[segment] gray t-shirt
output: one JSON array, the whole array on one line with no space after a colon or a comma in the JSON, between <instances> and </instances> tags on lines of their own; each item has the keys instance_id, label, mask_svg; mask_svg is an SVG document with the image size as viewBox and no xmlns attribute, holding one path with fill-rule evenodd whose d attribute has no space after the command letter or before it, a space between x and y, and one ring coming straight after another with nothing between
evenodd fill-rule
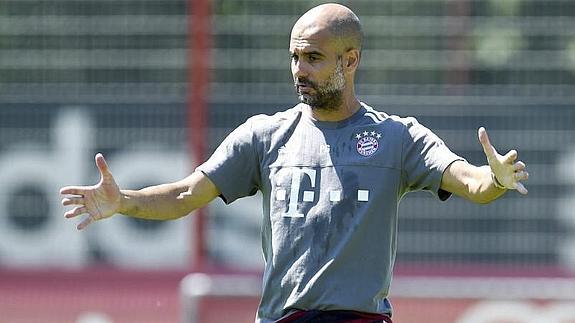
<instances>
[{"instance_id":1,"label":"gray t-shirt","mask_svg":"<svg viewBox=\"0 0 575 323\"><path fill-rule=\"evenodd\" d=\"M197 168L210 178L221 192L222 198L227 204L261 190L263 198L262 248L265 260L263 293L255 322L274 322L290 309L347 310L391 314L391 306L387 299L396 250L397 216L398 203L406 192L418 190L428 190L444 201L451 194L439 189L443 172L453 161L462 159L450 151L438 137L414 119L386 115L362 103L362 108L348 119L338 122L323 122L312 120L302 104L271 116L260 115L250 118L231 133L208 160Z\"/></svg>"}]
</instances>

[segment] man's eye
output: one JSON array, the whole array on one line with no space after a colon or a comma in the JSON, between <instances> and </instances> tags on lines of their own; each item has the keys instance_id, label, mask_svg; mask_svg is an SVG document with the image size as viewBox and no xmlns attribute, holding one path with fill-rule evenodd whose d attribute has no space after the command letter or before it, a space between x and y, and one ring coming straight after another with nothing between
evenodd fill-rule
<instances>
[{"instance_id":1,"label":"man's eye","mask_svg":"<svg viewBox=\"0 0 575 323\"><path fill-rule=\"evenodd\" d=\"M290 60L296 62L298 61L298 56L296 55L290 55Z\"/></svg>"},{"instance_id":2,"label":"man's eye","mask_svg":"<svg viewBox=\"0 0 575 323\"><path fill-rule=\"evenodd\" d=\"M310 56L309 56L308 60L311 62L317 61L319 58L316 56L312 55Z\"/></svg>"}]
</instances>

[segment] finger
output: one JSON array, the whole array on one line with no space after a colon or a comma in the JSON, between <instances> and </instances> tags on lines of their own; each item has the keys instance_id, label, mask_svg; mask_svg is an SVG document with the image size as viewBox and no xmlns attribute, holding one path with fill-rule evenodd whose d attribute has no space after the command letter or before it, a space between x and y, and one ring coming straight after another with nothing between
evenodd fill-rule
<instances>
[{"instance_id":1,"label":"finger","mask_svg":"<svg viewBox=\"0 0 575 323\"><path fill-rule=\"evenodd\" d=\"M109 167L104 157L101 153L97 153L95 156L95 162L98 169L103 179L106 179L112 176L111 171L110 173Z\"/></svg>"},{"instance_id":2,"label":"finger","mask_svg":"<svg viewBox=\"0 0 575 323\"><path fill-rule=\"evenodd\" d=\"M78 230L82 230L95 221L92 217L87 217L87 218L83 220L80 224L78 224L77 228Z\"/></svg>"},{"instance_id":3,"label":"finger","mask_svg":"<svg viewBox=\"0 0 575 323\"><path fill-rule=\"evenodd\" d=\"M79 206L67 212L63 215L67 218L72 218L82 214L88 213L87 208L84 206Z\"/></svg>"},{"instance_id":4,"label":"finger","mask_svg":"<svg viewBox=\"0 0 575 323\"><path fill-rule=\"evenodd\" d=\"M483 149L485 154L489 160L495 156L496 152L495 148L491 145L489 138L486 131L484 127L480 127L478 130L478 137Z\"/></svg>"},{"instance_id":5,"label":"finger","mask_svg":"<svg viewBox=\"0 0 575 323\"><path fill-rule=\"evenodd\" d=\"M525 169L526 167L526 165L521 161L517 162L513 165L513 170L516 171L520 171Z\"/></svg>"},{"instance_id":6,"label":"finger","mask_svg":"<svg viewBox=\"0 0 575 323\"><path fill-rule=\"evenodd\" d=\"M520 171L514 174L514 176L515 180L518 181L527 180L529 176L528 172L524 171Z\"/></svg>"},{"instance_id":7,"label":"finger","mask_svg":"<svg viewBox=\"0 0 575 323\"><path fill-rule=\"evenodd\" d=\"M522 183L518 182L517 184L516 182L516 190L520 193L524 195L528 194L528 191Z\"/></svg>"},{"instance_id":8,"label":"finger","mask_svg":"<svg viewBox=\"0 0 575 323\"><path fill-rule=\"evenodd\" d=\"M87 188L88 187L78 186L68 186L60 189L60 194L63 195L73 195L84 196L86 192Z\"/></svg>"},{"instance_id":9,"label":"finger","mask_svg":"<svg viewBox=\"0 0 575 323\"><path fill-rule=\"evenodd\" d=\"M85 203L84 198L82 197L68 197L63 199L62 200L62 205L66 206L69 205L84 205Z\"/></svg>"},{"instance_id":10,"label":"finger","mask_svg":"<svg viewBox=\"0 0 575 323\"><path fill-rule=\"evenodd\" d=\"M517 151L515 150L510 150L504 157L504 163L513 163L517 158Z\"/></svg>"}]
</instances>

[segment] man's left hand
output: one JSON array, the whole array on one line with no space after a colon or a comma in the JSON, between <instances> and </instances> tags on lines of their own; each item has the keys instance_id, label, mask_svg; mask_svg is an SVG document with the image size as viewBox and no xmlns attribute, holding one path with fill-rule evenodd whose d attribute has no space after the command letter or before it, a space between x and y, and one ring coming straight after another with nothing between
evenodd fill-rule
<instances>
[{"instance_id":1,"label":"man's left hand","mask_svg":"<svg viewBox=\"0 0 575 323\"><path fill-rule=\"evenodd\" d=\"M529 176L528 172L525 170L526 166L522 161L515 162L517 158L517 150L510 150L506 155L501 156L491 144L485 128L480 127L478 131L479 140L482 146L495 180L502 186L508 189L514 189L523 194L528 194L527 190L521 181L527 180Z\"/></svg>"}]
</instances>

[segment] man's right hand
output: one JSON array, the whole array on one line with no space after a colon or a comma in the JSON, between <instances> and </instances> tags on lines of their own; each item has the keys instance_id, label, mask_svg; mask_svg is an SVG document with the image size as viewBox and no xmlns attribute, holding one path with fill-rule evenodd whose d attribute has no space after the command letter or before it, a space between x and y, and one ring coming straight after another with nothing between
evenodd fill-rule
<instances>
[{"instance_id":1,"label":"man's right hand","mask_svg":"<svg viewBox=\"0 0 575 323\"><path fill-rule=\"evenodd\" d=\"M121 193L119 188L114 179L102 154L98 153L95 157L96 164L101 176L100 180L96 185L90 186L69 186L61 188L60 193L65 196L62 200L62 205L66 206L71 205L76 205L76 207L68 211L64 214L66 218L72 218L84 214L89 214L77 227L78 230L82 230L90 224L95 221L110 217L119 212L121 201Z\"/></svg>"}]
</instances>

